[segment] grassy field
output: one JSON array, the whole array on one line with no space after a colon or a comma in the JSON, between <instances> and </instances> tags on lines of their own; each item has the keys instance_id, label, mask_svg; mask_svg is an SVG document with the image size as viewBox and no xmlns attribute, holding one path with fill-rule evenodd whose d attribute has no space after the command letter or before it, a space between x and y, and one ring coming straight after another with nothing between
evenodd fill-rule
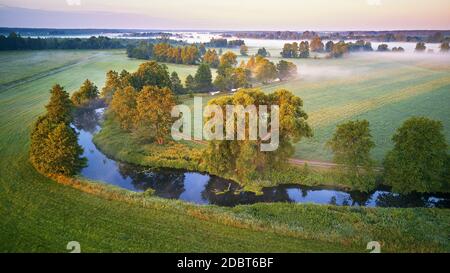
<instances>
[{"instance_id":1,"label":"grassy field","mask_svg":"<svg viewBox=\"0 0 450 273\"><path fill-rule=\"evenodd\" d=\"M382 241L382 251L450 251L448 237L449 209L391 209L341 208L329 206L283 204L262 204L232 208L202 207L151 197L147 199L135 198L127 199L130 193L96 184L75 188L60 184L37 173L28 162L29 133L32 123L43 110L49 96L48 90L55 83L59 83L71 91L76 90L87 77L101 87L107 70L136 69L140 61L128 60L120 51L82 51L68 53L68 59L55 58L54 52L39 52L40 56L37 61L24 62L23 58L31 57L35 52L0 53L0 59L9 61L1 62L0 113L0 244L0 252L27 252L31 251L64 252L67 242L75 240L80 242L82 251L192 251L196 252L215 251L279 252L324 251L365 251L366 243L371 240ZM183 66L184 72L178 74L189 73L196 68ZM94 187L107 188L96 193L91 192ZM114 194L101 194L109 191L117 192Z\"/></svg>"},{"instance_id":2,"label":"grassy field","mask_svg":"<svg viewBox=\"0 0 450 273\"><path fill-rule=\"evenodd\" d=\"M370 122L370 126L376 146L372 154L379 165L387 151L392 148L391 138L397 128L408 118L412 116L426 116L443 122L445 135L450 144L450 109L448 105L450 98L450 56L441 55L433 56L401 55L377 53L372 54L356 53L341 59L289 59L298 65L299 79L263 86L262 89L267 92L272 92L280 88L288 89L303 99L305 109L309 116L309 122L313 129L315 135L310 139L305 139L296 145L295 157L300 159L330 161L332 156L325 144L331 137L335 130L337 124L348 120L361 119L366 119ZM282 58L272 57L272 61L277 62ZM212 96L204 96L205 104ZM271 49L273 56L278 51ZM187 100L187 104L192 104L192 100Z\"/></svg>"}]
</instances>

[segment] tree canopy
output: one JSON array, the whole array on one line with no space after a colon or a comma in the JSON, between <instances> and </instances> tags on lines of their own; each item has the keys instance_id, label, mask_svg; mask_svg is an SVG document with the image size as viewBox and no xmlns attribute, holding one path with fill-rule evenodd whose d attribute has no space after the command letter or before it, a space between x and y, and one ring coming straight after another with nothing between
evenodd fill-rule
<instances>
[{"instance_id":1,"label":"tree canopy","mask_svg":"<svg viewBox=\"0 0 450 273\"><path fill-rule=\"evenodd\" d=\"M30 151L30 160L33 165L39 172L49 175L54 174L71 176L79 172L85 165L86 159L81 157L84 150L77 144L77 135L75 131L70 125L72 121L72 105L67 92L59 85L55 85L51 91L50 102L46 105L47 113L39 118L32 129Z\"/></svg>"},{"instance_id":2,"label":"tree canopy","mask_svg":"<svg viewBox=\"0 0 450 273\"><path fill-rule=\"evenodd\" d=\"M86 79L82 86L81 86L79 90L78 90L72 94L71 99L74 105L77 106L82 106L88 104L92 101L98 98L99 94L98 87L93 84L90 80Z\"/></svg>"},{"instance_id":3,"label":"tree canopy","mask_svg":"<svg viewBox=\"0 0 450 273\"><path fill-rule=\"evenodd\" d=\"M366 191L371 190L375 187L375 180L373 174L373 161L370 156L371 149L375 147L375 143L373 142L369 127L369 122L366 120L358 121L351 121L338 125L336 131L332 137L328 142L328 145L334 153L333 161L340 165L337 169L343 173L342 179L348 180L357 189Z\"/></svg>"},{"instance_id":4,"label":"tree canopy","mask_svg":"<svg viewBox=\"0 0 450 273\"><path fill-rule=\"evenodd\" d=\"M404 122L402 126L398 128L392 139L394 143L394 148L387 154L384 162L385 176L385 182L390 185L394 191L403 193L416 192L430 192L437 191L443 187L448 187L450 182L445 179L445 174L448 168L448 162L447 145L445 137L443 133L443 126L440 121L436 121L423 117L412 117Z\"/></svg>"}]
</instances>

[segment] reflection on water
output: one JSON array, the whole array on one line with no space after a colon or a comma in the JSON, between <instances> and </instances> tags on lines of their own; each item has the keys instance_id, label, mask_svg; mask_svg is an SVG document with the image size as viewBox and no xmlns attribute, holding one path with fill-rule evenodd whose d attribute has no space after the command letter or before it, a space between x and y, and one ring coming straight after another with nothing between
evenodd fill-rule
<instances>
[{"instance_id":1,"label":"reflection on water","mask_svg":"<svg viewBox=\"0 0 450 273\"><path fill-rule=\"evenodd\" d=\"M311 187L296 185L284 185L263 189L263 194L257 195L251 192L242 191L241 187L235 182L218 177L200 173L169 169L162 169L154 170L144 167L120 162L110 159L97 149L92 140L94 134L99 131L99 121L104 109L86 110L77 114L74 124L79 134L79 142L84 149L84 155L88 160L88 166L82 170L82 175L91 179L103 181L133 191L144 191L149 188L154 189L157 196L165 198L178 199L199 204L213 204L223 206L234 206L240 204L250 204L260 202L287 202L306 203L329 204L341 206L395 207L450 207L450 199L448 195L435 196L427 194L417 194L403 195L392 193L386 190L380 190L369 193L355 192L346 192L323 187Z\"/></svg>"}]
</instances>

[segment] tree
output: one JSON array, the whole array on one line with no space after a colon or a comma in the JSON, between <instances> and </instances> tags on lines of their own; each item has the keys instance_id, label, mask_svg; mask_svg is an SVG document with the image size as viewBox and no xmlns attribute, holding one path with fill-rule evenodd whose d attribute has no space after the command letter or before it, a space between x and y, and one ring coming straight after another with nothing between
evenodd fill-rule
<instances>
[{"instance_id":1,"label":"tree","mask_svg":"<svg viewBox=\"0 0 450 273\"><path fill-rule=\"evenodd\" d=\"M426 49L425 43L424 42L420 42L416 44L415 51L418 52L424 52Z\"/></svg>"},{"instance_id":2,"label":"tree","mask_svg":"<svg viewBox=\"0 0 450 273\"><path fill-rule=\"evenodd\" d=\"M268 55L268 53L266 49L265 48L264 46L263 48L259 48L256 55L263 57L267 57Z\"/></svg>"},{"instance_id":3,"label":"tree","mask_svg":"<svg viewBox=\"0 0 450 273\"><path fill-rule=\"evenodd\" d=\"M201 92L210 91L210 90L212 86L212 76L211 71L208 64L200 64L194 77L196 90Z\"/></svg>"},{"instance_id":4,"label":"tree","mask_svg":"<svg viewBox=\"0 0 450 273\"><path fill-rule=\"evenodd\" d=\"M250 84L251 78L251 71L247 69L244 67L237 67L239 68L234 68L233 71L231 78L232 78L232 88L248 88L252 85Z\"/></svg>"},{"instance_id":5,"label":"tree","mask_svg":"<svg viewBox=\"0 0 450 273\"><path fill-rule=\"evenodd\" d=\"M77 135L74 129L67 124L63 123L59 123L50 133L45 141L46 150L45 151L45 163L41 165L44 169L40 171L50 174L59 174L71 176L79 172L86 164L86 159L81 157L83 153L83 149L77 144Z\"/></svg>"},{"instance_id":6,"label":"tree","mask_svg":"<svg viewBox=\"0 0 450 273\"><path fill-rule=\"evenodd\" d=\"M180 94L184 93L184 89L180 79L179 78L177 73L175 72L177 71L173 71L170 78L171 82L172 90L175 94Z\"/></svg>"},{"instance_id":7,"label":"tree","mask_svg":"<svg viewBox=\"0 0 450 273\"><path fill-rule=\"evenodd\" d=\"M310 51L309 42L307 41L302 41L299 46L299 58L309 58Z\"/></svg>"},{"instance_id":8,"label":"tree","mask_svg":"<svg viewBox=\"0 0 450 273\"><path fill-rule=\"evenodd\" d=\"M51 95L49 103L46 105L47 115L50 123L55 124L62 123L60 122L66 123L70 123L72 120L72 111L73 105L69 97L69 95L59 84L55 84L50 91Z\"/></svg>"},{"instance_id":9,"label":"tree","mask_svg":"<svg viewBox=\"0 0 450 273\"><path fill-rule=\"evenodd\" d=\"M87 79L80 88L79 90L73 93L71 99L74 105L77 106L82 106L88 104L94 100L97 99L99 94L97 86L94 85L91 81Z\"/></svg>"},{"instance_id":10,"label":"tree","mask_svg":"<svg viewBox=\"0 0 450 273\"><path fill-rule=\"evenodd\" d=\"M175 97L169 88L159 88L155 86L145 86L138 94L136 100L136 114L135 125L140 131L144 133L144 136L149 136L149 138L154 139L160 145L162 145L169 134L173 119L171 116L171 111L175 104Z\"/></svg>"},{"instance_id":11,"label":"tree","mask_svg":"<svg viewBox=\"0 0 450 273\"><path fill-rule=\"evenodd\" d=\"M431 192L440 190L443 186L448 187L449 181L444 179L446 170L448 157L446 140L443 131L443 126L440 121L436 121L423 117L412 117L404 122L402 126L398 129L392 138L394 143L394 147L387 155L384 162L385 177L385 182L392 187L394 191L402 193L417 192Z\"/></svg>"},{"instance_id":12,"label":"tree","mask_svg":"<svg viewBox=\"0 0 450 273\"><path fill-rule=\"evenodd\" d=\"M440 51L445 53L450 51L450 49L449 42L443 42L440 46Z\"/></svg>"},{"instance_id":13,"label":"tree","mask_svg":"<svg viewBox=\"0 0 450 273\"><path fill-rule=\"evenodd\" d=\"M311 51L316 52L322 52L324 49L324 44L323 44L321 39L318 35L311 40L311 42L310 47Z\"/></svg>"},{"instance_id":14,"label":"tree","mask_svg":"<svg viewBox=\"0 0 450 273\"><path fill-rule=\"evenodd\" d=\"M259 81L263 83L267 83L268 82L275 79L278 75L276 67L273 63L268 60L264 58L262 58L257 64L255 70L255 78Z\"/></svg>"},{"instance_id":15,"label":"tree","mask_svg":"<svg viewBox=\"0 0 450 273\"><path fill-rule=\"evenodd\" d=\"M299 51L298 44L297 42L293 42L292 44L288 43L285 43L283 47L282 52L280 53L283 58L298 58Z\"/></svg>"},{"instance_id":16,"label":"tree","mask_svg":"<svg viewBox=\"0 0 450 273\"><path fill-rule=\"evenodd\" d=\"M241 45L240 48L240 54L243 56L247 56L248 54L248 47L245 45Z\"/></svg>"},{"instance_id":17,"label":"tree","mask_svg":"<svg viewBox=\"0 0 450 273\"><path fill-rule=\"evenodd\" d=\"M202 57L206 52L206 48L204 43L201 43L198 48L199 49L199 53Z\"/></svg>"},{"instance_id":18,"label":"tree","mask_svg":"<svg viewBox=\"0 0 450 273\"><path fill-rule=\"evenodd\" d=\"M116 71L111 70L107 72L105 85L102 89L101 94L101 96L105 101L108 105L111 102L113 94L115 93L115 91L122 87L119 75Z\"/></svg>"},{"instance_id":19,"label":"tree","mask_svg":"<svg viewBox=\"0 0 450 273\"><path fill-rule=\"evenodd\" d=\"M85 165L85 159L81 157L83 152L82 148L77 144L77 135L73 128L69 127L72 121L72 117L71 113L72 105L67 92L65 92L61 86L55 85L51 91L50 103L46 107L48 112L43 116L39 117L32 130L31 136L30 155L30 160L34 167L40 172L44 174L50 174L73 175L79 172Z\"/></svg>"},{"instance_id":20,"label":"tree","mask_svg":"<svg viewBox=\"0 0 450 273\"><path fill-rule=\"evenodd\" d=\"M137 93L133 87L129 86L122 89L117 90L114 94L110 105L110 109L113 114L115 118L119 123L122 129L126 130L130 130L133 128L134 122L133 124L136 114L136 101Z\"/></svg>"},{"instance_id":21,"label":"tree","mask_svg":"<svg viewBox=\"0 0 450 273\"><path fill-rule=\"evenodd\" d=\"M294 63L282 60L277 64L278 76L281 79L279 80L283 80L295 77L297 74L297 67Z\"/></svg>"},{"instance_id":22,"label":"tree","mask_svg":"<svg viewBox=\"0 0 450 273\"><path fill-rule=\"evenodd\" d=\"M328 41L325 46L325 51L331 53L334 45L333 41Z\"/></svg>"},{"instance_id":23,"label":"tree","mask_svg":"<svg viewBox=\"0 0 450 273\"><path fill-rule=\"evenodd\" d=\"M403 47L393 47L392 50L392 52L404 52L405 51Z\"/></svg>"},{"instance_id":24,"label":"tree","mask_svg":"<svg viewBox=\"0 0 450 273\"><path fill-rule=\"evenodd\" d=\"M203 63L205 63L209 65L211 67L216 68L219 66L220 62L218 54L217 54L215 49L208 49L206 53L204 54L203 59Z\"/></svg>"},{"instance_id":25,"label":"tree","mask_svg":"<svg viewBox=\"0 0 450 273\"><path fill-rule=\"evenodd\" d=\"M150 61L141 64L136 72L131 75L130 80L131 85L138 91L142 89L145 86L149 85L161 87L161 88L166 87L171 87L171 83L169 74L168 69L166 65L160 65L154 61Z\"/></svg>"},{"instance_id":26,"label":"tree","mask_svg":"<svg viewBox=\"0 0 450 273\"><path fill-rule=\"evenodd\" d=\"M225 52L220 58L220 67L224 68L229 67L233 67L237 65L237 55L230 51Z\"/></svg>"},{"instance_id":27,"label":"tree","mask_svg":"<svg viewBox=\"0 0 450 273\"><path fill-rule=\"evenodd\" d=\"M348 52L348 47L346 43L341 41L342 42L335 43L333 46L332 50L330 54L330 57L335 58L339 58L341 57Z\"/></svg>"},{"instance_id":28,"label":"tree","mask_svg":"<svg viewBox=\"0 0 450 273\"><path fill-rule=\"evenodd\" d=\"M195 80L193 76L192 75L188 75L185 80L185 86L187 91L191 92L195 91Z\"/></svg>"},{"instance_id":29,"label":"tree","mask_svg":"<svg viewBox=\"0 0 450 273\"><path fill-rule=\"evenodd\" d=\"M256 106L256 111L259 111L259 105L267 105L269 110L271 105L275 105L279 106L279 115L280 119L279 134L279 148L274 151L261 151L261 147L262 143L261 136L256 140L221 140L214 140L210 141L204 155L206 165L209 171L216 173L235 175L245 180L253 178L262 172L271 170L272 168L285 166L289 157L294 151L292 142L300 141L301 138L311 136L311 129L306 122L307 116L302 108L303 104L302 100L286 90L279 90L271 94L266 94L259 89L241 89L232 95L215 98L207 103L211 105L218 105L225 112L226 105ZM246 132L250 129L250 125L247 119L245 123ZM225 134L227 129L225 125L224 132Z\"/></svg>"},{"instance_id":30,"label":"tree","mask_svg":"<svg viewBox=\"0 0 450 273\"><path fill-rule=\"evenodd\" d=\"M372 190L375 186L375 181L373 173L373 161L370 156L370 151L375 145L370 134L369 123L367 120L358 121L351 121L338 125L336 131L331 139L327 143L333 152L334 156L333 161L341 166L337 167L343 174L342 178L348 180L356 188L360 190L367 191Z\"/></svg>"},{"instance_id":31,"label":"tree","mask_svg":"<svg viewBox=\"0 0 450 273\"><path fill-rule=\"evenodd\" d=\"M382 52L390 51L389 50L388 45L386 44L382 44L378 45L377 51Z\"/></svg>"}]
</instances>

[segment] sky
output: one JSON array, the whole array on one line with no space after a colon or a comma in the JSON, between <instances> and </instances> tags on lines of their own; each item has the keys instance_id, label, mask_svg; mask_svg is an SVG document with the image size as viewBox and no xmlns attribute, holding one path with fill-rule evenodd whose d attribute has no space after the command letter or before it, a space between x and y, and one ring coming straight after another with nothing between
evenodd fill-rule
<instances>
[{"instance_id":1,"label":"sky","mask_svg":"<svg viewBox=\"0 0 450 273\"><path fill-rule=\"evenodd\" d=\"M63 28L129 28L152 29L193 29L216 30L374 30L421 29L450 29L450 0L219 0L65 0L0 0L0 27L40 27Z\"/></svg>"}]
</instances>

